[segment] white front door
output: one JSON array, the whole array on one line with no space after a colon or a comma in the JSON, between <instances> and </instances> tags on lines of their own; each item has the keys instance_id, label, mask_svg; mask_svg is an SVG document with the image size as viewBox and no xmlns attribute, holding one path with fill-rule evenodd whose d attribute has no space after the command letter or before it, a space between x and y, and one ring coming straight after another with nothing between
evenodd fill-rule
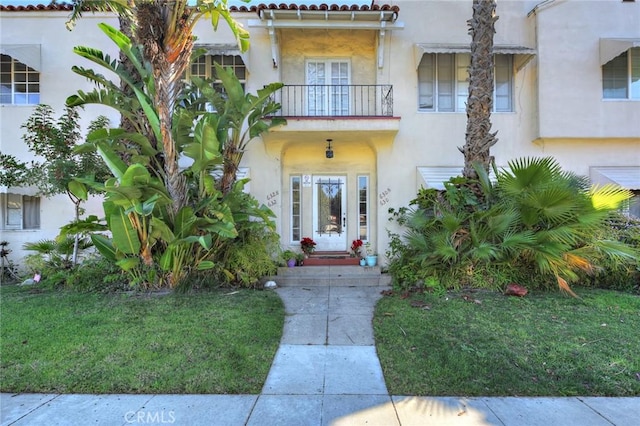
<instances>
[{"instance_id":1,"label":"white front door","mask_svg":"<svg viewBox=\"0 0 640 426\"><path fill-rule=\"evenodd\" d=\"M346 227L347 221L346 203L347 197L346 176L313 176L313 239L317 242L316 251L347 251L347 231Z\"/></svg>"}]
</instances>

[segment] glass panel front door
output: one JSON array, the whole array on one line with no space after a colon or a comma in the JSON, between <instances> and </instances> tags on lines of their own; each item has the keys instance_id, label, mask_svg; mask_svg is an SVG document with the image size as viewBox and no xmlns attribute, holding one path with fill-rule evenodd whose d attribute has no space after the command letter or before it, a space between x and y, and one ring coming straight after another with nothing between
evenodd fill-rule
<instances>
[{"instance_id":1,"label":"glass panel front door","mask_svg":"<svg viewBox=\"0 0 640 426\"><path fill-rule=\"evenodd\" d=\"M347 221L346 210L346 176L314 176L313 181L313 198L314 202L313 217L314 235L313 237L317 244L316 251L345 251L347 248L346 225Z\"/></svg>"}]
</instances>

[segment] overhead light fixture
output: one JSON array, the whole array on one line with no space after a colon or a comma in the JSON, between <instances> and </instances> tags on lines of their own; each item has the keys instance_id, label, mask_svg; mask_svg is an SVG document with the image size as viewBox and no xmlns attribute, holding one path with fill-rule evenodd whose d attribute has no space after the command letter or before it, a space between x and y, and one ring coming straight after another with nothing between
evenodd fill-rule
<instances>
[{"instance_id":1,"label":"overhead light fixture","mask_svg":"<svg viewBox=\"0 0 640 426\"><path fill-rule=\"evenodd\" d=\"M326 139L327 143L327 146L325 154L326 158L329 159L333 158L334 154L334 153L331 146L332 139Z\"/></svg>"}]
</instances>

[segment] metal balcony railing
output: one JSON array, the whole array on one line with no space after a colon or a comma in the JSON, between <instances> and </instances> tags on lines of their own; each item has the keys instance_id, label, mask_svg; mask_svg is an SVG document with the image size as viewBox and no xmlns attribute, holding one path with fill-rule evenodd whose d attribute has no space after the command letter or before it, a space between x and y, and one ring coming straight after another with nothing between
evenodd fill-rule
<instances>
[{"instance_id":1,"label":"metal balcony railing","mask_svg":"<svg viewBox=\"0 0 640 426\"><path fill-rule=\"evenodd\" d=\"M277 115L287 117L393 117L393 85L286 85L274 94L274 100L283 106Z\"/></svg>"}]
</instances>

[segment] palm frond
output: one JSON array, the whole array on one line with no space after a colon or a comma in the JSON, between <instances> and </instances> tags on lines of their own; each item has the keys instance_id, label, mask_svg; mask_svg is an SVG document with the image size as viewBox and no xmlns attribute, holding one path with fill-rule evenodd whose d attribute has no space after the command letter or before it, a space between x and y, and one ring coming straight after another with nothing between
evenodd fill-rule
<instances>
[{"instance_id":1,"label":"palm frond","mask_svg":"<svg viewBox=\"0 0 640 426\"><path fill-rule=\"evenodd\" d=\"M550 186L542 190L530 194L527 198L527 205L532 208L537 212L538 217L541 221L555 224L560 223L565 223L571 221L575 216L579 208L574 195L566 188L555 186Z\"/></svg>"},{"instance_id":2,"label":"palm frond","mask_svg":"<svg viewBox=\"0 0 640 426\"><path fill-rule=\"evenodd\" d=\"M38 241L32 242L27 242L23 244L23 249L29 251L34 251L41 254L47 254L51 253L55 251L57 247L56 240L51 240L43 239Z\"/></svg>"},{"instance_id":3,"label":"palm frond","mask_svg":"<svg viewBox=\"0 0 640 426\"><path fill-rule=\"evenodd\" d=\"M568 252L564 254L564 259L569 267L576 268L591 274L594 272L594 266L592 262L586 258L580 255L575 251L571 251L573 252Z\"/></svg>"},{"instance_id":4,"label":"palm frond","mask_svg":"<svg viewBox=\"0 0 640 426\"><path fill-rule=\"evenodd\" d=\"M78 19L82 17L83 12L87 11L96 12L113 12L119 16L131 19L132 15L132 11L127 0L72 0L71 4L73 8L65 25L69 31L73 30Z\"/></svg>"},{"instance_id":5,"label":"palm frond","mask_svg":"<svg viewBox=\"0 0 640 426\"><path fill-rule=\"evenodd\" d=\"M556 276L556 277L560 290L571 295L572 296L576 298L580 298L577 294L573 292L566 280L559 276Z\"/></svg>"},{"instance_id":6,"label":"palm frond","mask_svg":"<svg viewBox=\"0 0 640 426\"><path fill-rule=\"evenodd\" d=\"M603 186L595 186L591 188L590 193L593 207L597 210L615 210L625 201L631 198L633 195L630 191L619 186L613 185L605 185Z\"/></svg>"}]
</instances>

